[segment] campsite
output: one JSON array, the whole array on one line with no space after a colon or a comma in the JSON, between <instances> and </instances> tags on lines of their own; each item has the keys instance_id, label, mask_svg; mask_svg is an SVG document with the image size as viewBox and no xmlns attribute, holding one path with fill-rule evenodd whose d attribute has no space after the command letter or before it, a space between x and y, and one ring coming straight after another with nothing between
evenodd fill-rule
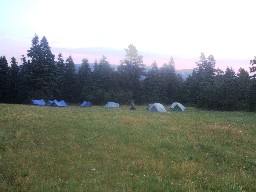
<instances>
[{"instance_id":1,"label":"campsite","mask_svg":"<svg viewBox=\"0 0 256 192\"><path fill-rule=\"evenodd\" d=\"M0 191L185 191L256 191L255 183L256 179L256 130L255 126L256 122L255 113L249 112L226 112L202 110L186 106L186 112L176 112L169 109L170 105L165 105L167 112L163 113L151 112L146 110L146 106L137 106L135 111L129 110L129 106L121 106L117 109L109 109L104 106L95 106L87 108L78 106L58 107L9 104L0 104Z\"/></svg>"}]
</instances>

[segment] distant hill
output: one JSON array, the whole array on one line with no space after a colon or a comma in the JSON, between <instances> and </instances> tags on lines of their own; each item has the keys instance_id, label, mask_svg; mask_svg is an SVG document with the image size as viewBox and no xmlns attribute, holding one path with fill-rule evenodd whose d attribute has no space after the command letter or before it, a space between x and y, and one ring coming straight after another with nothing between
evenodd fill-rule
<instances>
[{"instance_id":1,"label":"distant hill","mask_svg":"<svg viewBox=\"0 0 256 192\"><path fill-rule=\"evenodd\" d=\"M181 70L176 70L176 74L180 74L185 81L189 76L190 75L192 74L193 70L194 69L179 69ZM77 72L78 71L81 65L82 64L75 64L75 68ZM110 64L112 65L110 66L116 70L119 65ZM89 63L90 68L93 72L94 69L94 66L92 65L95 65L91 63L90 65ZM148 70L152 67L147 66L146 65L146 70ZM142 79L144 79L143 77Z\"/></svg>"}]
</instances>

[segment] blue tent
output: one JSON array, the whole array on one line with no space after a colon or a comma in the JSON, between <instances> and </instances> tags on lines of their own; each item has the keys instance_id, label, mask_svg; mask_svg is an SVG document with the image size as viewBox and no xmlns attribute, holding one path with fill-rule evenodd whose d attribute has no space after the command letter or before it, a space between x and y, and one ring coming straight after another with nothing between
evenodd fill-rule
<instances>
[{"instance_id":1,"label":"blue tent","mask_svg":"<svg viewBox=\"0 0 256 192\"><path fill-rule=\"evenodd\" d=\"M33 100L31 101L33 105L44 106L47 104L45 102L44 99L36 100L31 99Z\"/></svg>"},{"instance_id":2,"label":"blue tent","mask_svg":"<svg viewBox=\"0 0 256 192\"><path fill-rule=\"evenodd\" d=\"M80 106L83 107L92 107L93 106L92 103L85 101L84 100Z\"/></svg>"},{"instance_id":3,"label":"blue tent","mask_svg":"<svg viewBox=\"0 0 256 192\"><path fill-rule=\"evenodd\" d=\"M56 99L54 100L49 100L46 104L47 106L62 107L67 107L67 104L64 100L58 101Z\"/></svg>"},{"instance_id":4,"label":"blue tent","mask_svg":"<svg viewBox=\"0 0 256 192\"><path fill-rule=\"evenodd\" d=\"M63 100L62 100L58 102L58 107L67 107L67 103Z\"/></svg>"},{"instance_id":5,"label":"blue tent","mask_svg":"<svg viewBox=\"0 0 256 192\"><path fill-rule=\"evenodd\" d=\"M54 106L56 102L59 102L55 99L53 100L49 100L46 104L46 106Z\"/></svg>"},{"instance_id":6,"label":"blue tent","mask_svg":"<svg viewBox=\"0 0 256 192\"><path fill-rule=\"evenodd\" d=\"M105 106L105 107L110 108L119 108L119 104L114 102L108 102Z\"/></svg>"}]
</instances>

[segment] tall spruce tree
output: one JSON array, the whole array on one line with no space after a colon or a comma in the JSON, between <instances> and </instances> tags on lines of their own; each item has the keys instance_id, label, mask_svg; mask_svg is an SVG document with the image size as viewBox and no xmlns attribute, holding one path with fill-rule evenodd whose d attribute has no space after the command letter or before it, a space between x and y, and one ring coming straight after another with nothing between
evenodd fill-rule
<instances>
[{"instance_id":1,"label":"tall spruce tree","mask_svg":"<svg viewBox=\"0 0 256 192\"><path fill-rule=\"evenodd\" d=\"M20 73L20 78L19 97L22 103L27 103L31 101L29 99L31 98L32 92L30 85L30 83L31 79L30 79L32 72L32 65L29 59L28 62L26 58L23 54L21 58Z\"/></svg>"},{"instance_id":2,"label":"tall spruce tree","mask_svg":"<svg viewBox=\"0 0 256 192\"><path fill-rule=\"evenodd\" d=\"M227 67L227 68L224 75L223 76L223 80L222 89L220 93L222 98L221 100L222 102L222 110L236 110L238 107L238 83L237 78L235 72L232 68Z\"/></svg>"},{"instance_id":3,"label":"tall spruce tree","mask_svg":"<svg viewBox=\"0 0 256 192\"><path fill-rule=\"evenodd\" d=\"M46 38L44 36L41 41L42 42L39 42L39 38L36 34L35 36L32 40L32 46L28 52L27 56L32 59L31 60L31 73L29 79L29 87L31 91L31 97L34 98L52 98L54 95L54 90L56 86L54 55L52 54Z\"/></svg>"},{"instance_id":4,"label":"tall spruce tree","mask_svg":"<svg viewBox=\"0 0 256 192\"><path fill-rule=\"evenodd\" d=\"M77 85L78 91L80 97L79 98L80 101L87 100L91 100L92 96L91 92L92 90L92 72L89 65L88 59L83 59L82 62L81 66L78 71L78 81Z\"/></svg>"},{"instance_id":5,"label":"tall spruce tree","mask_svg":"<svg viewBox=\"0 0 256 192\"><path fill-rule=\"evenodd\" d=\"M44 35L42 39L40 42L41 54L43 66L44 71L43 78L45 83L43 87L45 95L49 98L53 98L55 96L56 82L56 69L55 60L54 62L55 55L51 53L51 48L45 36Z\"/></svg>"},{"instance_id":6,"label":"tall spruce tree","mask_svg":"<svg viewBox=\"0 0 256 192\"><path fill-rule=\"evenodd\" d=\"M175 68L175 63L173 58L171 57L168 63L162 64L164 65L160 68L161 82L161 90L162 94L161 99L162 97L162 102L167 103L173 103L171 102L176 101L181 98L180 97L179 93L182 85L182 79L180 76L176 75Z\"/></svg>"},{"instance_id":7,"label":"tall spruce tree","mask_svg":"<svg viewBox=\"0 0 256 192\"><path fill-rule=\"evenodd\" d=\"M138 51L135 46L131 44L131 45L128 46L128 49L125 49L126 54L124 59L121 61L121 65L118 68L118 72L120 76L119 80L121 80L120 83L119 81L121 89L125 92L127 92L131 91L133 99L137 100L137 102L141 102L142 100L142 84L140 79L141 77L144 73L145 67L144 69L143 58L142 56L138 54Z\"/></svg>"},{"instance_id":8,"label":"tall spruce tree","mask_svg":"<svg viewBox=\"0 0 256 192\"><path fill-rule=\"evenodd\" d=\"M248 93L248 101L247 99L248 109L251 111L256 111L256 72L255 74L256 70L256 57L255 55L254 59L250 60L250 65L251 63L252 67L250 67L251 78L251 82Z\"/></svg>"},{"instance_id":9,"label":"tall spruce tree","mask_svg":"<svg viewBox=\"0 0 256 192\"><path fill-rule=\"evenodd\" d=\"M9 95L9 102L12 103L21 103L20 97L19 93L21 80L20 77L20 69L15 58L13 56L11 59L11 65L9 75L10 82Z\"/></svg>"},{"instance_id":10,"label":"tall spruce tree","mask_svg":"<svg viewBox=\"0 0 256 192\"><path fill-rule=\"evenodd\" d=\"M216 72L215 65L216 62L213 56L214 55L209 55L207 59L204 54L205 53L201 53L200 59L197 63L196 61L197 66L193 71L192 76L186 80L190 82L186 85L188 85L189 97L194 99L193 100L193 104L194 102L198 107L211 108L212 98L211 100L212 90L213 92L212 87L214 83L215 73Z\"/></svg>"},{"instance_id":11,"label":"tall spruce tree","mask_svg":"<svg viewBox=\"0 0 256 192\"><path fill-rule=\"evenodd\" d=\"M56 85L55 94L55 98L59 100L63 99L64 92L65 76L65 65L64 60L61 53L59 53L57 58L56 65Z\"/></svg>"},{"instance_id":12,"label":"tall spruce tree","mask_svg":"<svg viewBox=\"0 0 256 192\"><path fill-rule=\"evenodd\" d=\"M64 99L68 101L69 102L76 102L77 97L76 94L76 74L74 62L72 56L70 55L66 60L65 67L64 84L64 91L63 95Z\"/></svg>"},{"instance_id":13,"label":"tall spruce tree","mask_svg":"<svg viewBox=\"0 0 256 192\"><path fill-rule=\"evenodd\" d=\"M0 101L1 103L5 103L8 102L9 98L8 91L9 93L9 77L8 79L9 70L8 63L5 56L1 56L0 59Z\"/></svg>"},{"instance_id":14,"label":"tall spruce tree","mask_svg":"<svg viewBox=\"0 0 256 192\"><path fill-rule=\"evenodd\" d=\"M114 84L117 83L113 80L116 80L113 78L114 74L114 69L112 69L106 57L103 55L99 62L94 64L94 69L92 79L93 77L93 90L92 92L94 96L92 99L93 102L98 104L102 104L109 100L113 98L113 89L116 85Z\"/></svg>"},{"instance_id":15,"label":"tall spruce tree","mask_svg":"<svg viewBox=\"0 0 256 192\"><path fill-rule=\"evenodd\" d=\"M239 109L244 109L244 110L248 108L247 103L248 97L248 93L251 82L250 80L250 76L248 72L245 69L241 68L238 71L237 77L237 81L238 85L237 90L238 99Z\"/></svg>"},{"instance_id":16,"label":"tall spruce tree","mask_svg":"<svg viewBox=\"0 0 256 192\"><path fill-rule=\"evenodd\" d=\"M143 80L144 86L144 91L145 97L144 95L145 100L147 103L151 103L162 102L161 97L162 90L161 89L160 72L160 71L157 65L156 61L154 61L151 66L151 69L146 73L146 77L144 81Z\"/></svg>"}]
</instances>

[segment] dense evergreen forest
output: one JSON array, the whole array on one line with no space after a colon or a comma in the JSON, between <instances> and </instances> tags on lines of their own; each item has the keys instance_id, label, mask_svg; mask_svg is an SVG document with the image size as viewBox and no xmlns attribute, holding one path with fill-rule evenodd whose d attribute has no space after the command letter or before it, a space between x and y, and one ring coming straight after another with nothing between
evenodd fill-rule
<instances>
[{"instance_id":1,"label":"dense evergreen forest","mask_svg":"<svg viewBox=\"0 0 256 192\"><path fill-rule=\"evenodd\" d=\"M92 102L94 104L103 104L109 101L114 101L124 104L128 104L134 98L137 104L142 104L156 102L170 104L175 101L181 102L203 108L217 110L245 110L256 111L256 81L254 76L249 74L245 69L240 68L237 74L232 68L228 68L224 71L215 68L216 61L213 55L206 56L202 53L191 75L185 80L179 75L175 74L175 63L173 58L159 68L156 62L152 63L151 69L146 71L142 56L138 54L138 51L134 45L129 45L125 51L125 55L117 69L112 68L104 55L99 61L95 60L93 70L91 70L87 58L83 59L81 65L77 71L71 55L65 61L60 52L56 59L52 52L47 40L44 36L40 41L36 34L32 41L32 46L27 52L27 58L22 54L20 66L17 61L13 56L9 65L5 56L0 56L0 103L30 103L31 99L51 99L64 100L70 103L79 103L84 100ZM251 61L252 66L251 71L253 74L254 64L255 59Z\"/></svg>"}]
</instances>

